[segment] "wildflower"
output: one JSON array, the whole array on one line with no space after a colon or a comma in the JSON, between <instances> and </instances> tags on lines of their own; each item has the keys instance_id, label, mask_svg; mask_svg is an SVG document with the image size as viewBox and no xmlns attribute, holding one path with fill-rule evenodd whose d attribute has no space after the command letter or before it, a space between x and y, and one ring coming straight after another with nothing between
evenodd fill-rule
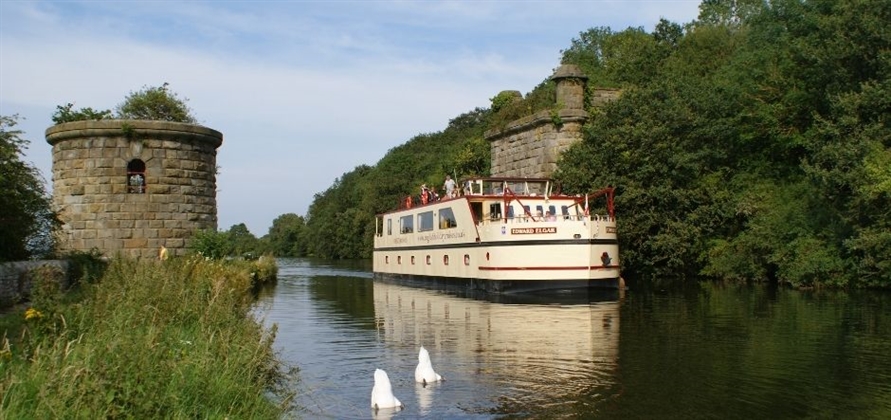
<instances>
[{"instance_id":1,"label":"wildflower","mask_svg":"<svg viewBox=\"0 0 891 420\"><path fill-rule=\"evenodd\" d=\"M44 315L39 311L33 308L28 308L25 313L25 320L37 319L41 319Z\"/></svg>"}]
</instances>

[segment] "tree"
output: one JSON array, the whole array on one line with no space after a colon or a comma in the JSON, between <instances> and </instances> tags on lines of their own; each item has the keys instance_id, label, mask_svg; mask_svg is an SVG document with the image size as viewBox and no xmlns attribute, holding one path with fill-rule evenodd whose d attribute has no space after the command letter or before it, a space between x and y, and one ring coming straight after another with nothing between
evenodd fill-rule
<instances>
[{"instance_id":1,"label":"tree","mask_svg":"<svg viewBox=\"0 0 891 420\"><path fill-rule=\"evenodd\" d=\"M186 105L187 99L181 99L173 92L168 89L169 84L165 82L161 87L144 87L140 92L131 92L116 109L119 118L126 119L136 119L192 123L196 123L196 119L192 114L191 109Z\"/></svg>"},{"instance_id":2,"label":"tree","mask_svg":"<svg viewBox=\"0 0 891 420\"><path fill-rule=\"evenodd\" d=\"M258 239L252 234L244 223L242 223L231 226L227 234L227 237L230 243L229 247L231 255L236 256L244 256L247 254L254 254L258 253L260 244Z\"/></svg>"},{"instance_id":3,"label":"tree","mask_svg":"<svg viewBox=\"0 0 891 420\"><path fill-rule=\"evenodd\" d=\"M59 124L68 122L88 120L96 120L109 119L113 118L112 110L95 110L89 107L85 107L75 111L73 103L69 103L64 106L57 106L57 110L52 116L52 120L55 124Z\"/></svg>"},{"instance_id":4,"label":"tree","mask_svg":"<svg viewBox=\"0 0 891 420\"><path fill-rule=\"evenodd\" d=\"M0 117L0 261L19 260L51 252L53 245L52 237L54 230L59 224L55 214L51 209L51 200L45 190L44 182L38 170L30 164L22 161L20 156L29 142L21 137L22 131L10 129L18 123L18 115Z\"/></svg>"},{"instance_id":5,"label":"tree","mask_svg":"<svg viewBox=\"0 0 891 420\"><path fill-rule=\"evenodd\" d=\"M306 226L305 221L303 217L293 213L289 213L281 215L274 220L270 228L268 233L264 238L268 243L270 250L275 256L282 257L302 257L307 255L307 241L304 233Z\"/></svg>"}]
</instances>

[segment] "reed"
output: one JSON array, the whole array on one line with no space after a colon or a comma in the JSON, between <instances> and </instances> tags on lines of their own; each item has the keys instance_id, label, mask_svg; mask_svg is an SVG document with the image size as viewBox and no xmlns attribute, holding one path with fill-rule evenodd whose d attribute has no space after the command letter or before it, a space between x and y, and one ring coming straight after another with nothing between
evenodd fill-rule
<instances>
[{"instance_id":1,"label":"reed","mask_svg":"<svg viewBox=\"0 0 891 420\"><path fill-rule=\"evenodd\" d=\"M5 337L0 345L0 418L281 418L291 398L280 387L281 370L272 348L276 329L265 330L251 312L252 290L257 281L256 266L191 257L159 262L117 258L112 261L101 280L93 284L82 284L83 299L75 303L64 303L51 307L32 307L22 315L25 324L14 337ZM59 302L44 298L33 301Z\"/></svg>"}]
</instances>

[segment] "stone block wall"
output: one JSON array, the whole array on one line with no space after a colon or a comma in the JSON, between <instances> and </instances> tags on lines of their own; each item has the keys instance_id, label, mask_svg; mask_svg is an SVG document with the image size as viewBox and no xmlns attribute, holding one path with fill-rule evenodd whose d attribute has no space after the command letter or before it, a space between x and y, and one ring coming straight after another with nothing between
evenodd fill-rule
<instances>
[{"instance_id":1,"label":"stone block wall","mask_svg":"<svg viewBox=\"0 0 891 420\"><path fill-rule=\"evenodd\" d=\"M55 260L48 260L44 261L27 261L0 263L0 310L12 306L17 303L27 300L30 296L33 285L32 277L30 273L41 267L50 267L58 272L66 275L61 276L61 286L64 290L69 286L67 282L67 271L69 265L67 261Z\"/></svg>"},{"instance_id":2,"label":"stone block wall","mask_svg":"<svg viewBox=\"0 0 891 420\"><path fill-rule=\"evenodd\" d=\"M548 110L512 122L503 130L486 132L486 138L490 143L492 160L491 167L491 175L499 177L521 177L548 178L556 168L557 162L562 152L572 144L582 139L582 127L587 119L587 113L581 110L563 109L554 115Z\"/></svg>"},{"instance_id":3,"label":"stone block wall","mask_svg":"<svg viewBox=\"0 0 891 420\"><path fill-rule=\"evenodd\" d=\"M216 150L222 143L222 133L199 125L160 121L124 120L101 120L64 123L46 129L46 141L53 146L53 203L63 223L62 232L58 242L60 251L89 251L94 248L109 256L120 253L134 257L157 257L161 246L166 247L171 256L184 254L194 233L203 229L217 229L216 188ZM137 191L129 184L133 161L144 164L142 184Z\"/></svg>"},{"instance_id":4,"label":"stone block wall","mask_svg":"<svg viewBox=\"0 0 891 420\"><path fill-rule=\"evenodd\" d=\"M498 177L525 177L550 178L556 169L560 156L569 146L583 139L582 129L588 118L588 112L584 109L587 78L575 65L563 65L557 69L552 77L556 84L556 102L553 111L546 110L511 122L504 129L488 131L485 135L486 140L490 142L491 158L491 175ZM596 88L588 93L591 106L597 107L617 98L621 92L617 89L604 89Z\"/></svg>"}]
</instances>

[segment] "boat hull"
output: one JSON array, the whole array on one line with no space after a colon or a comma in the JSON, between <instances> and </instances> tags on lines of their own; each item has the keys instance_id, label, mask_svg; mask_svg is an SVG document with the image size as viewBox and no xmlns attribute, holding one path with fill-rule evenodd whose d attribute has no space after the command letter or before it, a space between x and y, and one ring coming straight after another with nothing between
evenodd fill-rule
<instances>
[{"instance_id":1,"label":"boat hull","mask_svg":"<svg viewBox=\"0 0 891 420\"><path fill-rule=\"evenodd\" d=\"M441 276L375 272L373 280L400 285L446 291L460 294L472 294L476 292L483 292L493 294L532 294L573 295L586 292L593 289L601 289L614 290L622 288L620 276L593 279L589 278L572 278L527 280L502 279L466 278Z\"/></svg>"}]
</instances>

